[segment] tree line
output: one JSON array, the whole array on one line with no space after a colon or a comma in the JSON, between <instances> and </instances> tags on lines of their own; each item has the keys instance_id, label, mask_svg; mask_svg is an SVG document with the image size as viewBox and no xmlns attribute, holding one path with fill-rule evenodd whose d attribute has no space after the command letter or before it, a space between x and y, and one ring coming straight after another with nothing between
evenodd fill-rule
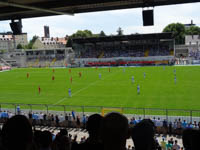
<instances>
[{"instance_id":1,"label":"tree line","mask_svg":"<svg viewBox=\"0 0 200 150\"><path fill-rule=\"evenodd\" d=\"M175 40L176 44L184 44L185 42L185 36L188 35L200 35L200 27L194 25L187 27L184 24L180 23L171 23L164 28L162 32L164 33L167 32L171 32L173 37ZM78 31L70 36L69 35L69 39L74 38L80 38L93 37L97 37L108 36L103 32L105 31L102 31L98 34L93 34L92 31L88 30L83 30L85 31L78 30ZM119 27L117 31L117 35L123 35L123 31L121 27ZM71 42L70 40L70 44L71 46Z\"/></svg>"},{"instance_id":2,"label":"tree line","mask_svg":"<svg viewBox=\"0 0 200 150\"><path fill-rule=\"evenodd\" d=\"M196 26L185 27L185 25L181 23L171 23L164 28L162 32L171 32L173 37L175 40L176 44L184 44L185 42L185 35L200 35L200 27ZM108 36L103 30L99 32L101 33L95 34L91 32L93 31L87 30L78 30L77 32L72 34L73 35L68 36L68 34L66 37L68 40L66 47L71 47L72 45L72 38L81 38L98 37L103 37ZM24 46L20 45L22 44L17 45L17 49L33 49L33 44L38 37L39 36L35 36L29 41L28 45ZM119 27L116 32L118 33L116 35L120 36L124 35L123 31L121 27Z\"/></svg>"}]
</instances>

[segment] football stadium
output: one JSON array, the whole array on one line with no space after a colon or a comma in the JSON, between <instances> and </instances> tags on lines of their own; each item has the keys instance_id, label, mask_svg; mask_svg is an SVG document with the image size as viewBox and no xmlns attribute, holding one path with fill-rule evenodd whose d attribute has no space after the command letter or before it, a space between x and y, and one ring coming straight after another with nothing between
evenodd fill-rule
<instances>
[{"instance_id":1,"label":"football stadium","mask_svg":"<svg viewBox=\"0 0 200 150\"><path fill-rule=\"evenodd\" d=\"M67 15L72 17L84 14L91 15L96 12L119 11L126 9L142 9L142 27L155 26L155 7L169 7L182 5L189 6L194 10L194 5L199 5L200 1L194 0L122 0L101 1L97 0L76 1L34 0L27 1L21 0L14 0L8 1L0 0L0 23L9 20L10 31L6 32L2 29L0 35L0 149L5 150L19 149L24 150L89 150L93 149L100 150L198 150L200 135L200 104L199 100L200 94L200 29L197 15L197 25L190 19L191 23L187 24L179 23L172 23L163 28L161 32L148 32L124 34L121 26L117 30L117 34L106 35L103 30L97 34L88 29L80 30L68 36L62 37L50 37L50 30L48 25L44 25L44 36L40 37L36 32L32 39L28 38L28 33L22 32L23 20L30 18L44 17L44 19L53 16ZM192 16L191 10L185 17Z\"/></svg>"}]
</instances>

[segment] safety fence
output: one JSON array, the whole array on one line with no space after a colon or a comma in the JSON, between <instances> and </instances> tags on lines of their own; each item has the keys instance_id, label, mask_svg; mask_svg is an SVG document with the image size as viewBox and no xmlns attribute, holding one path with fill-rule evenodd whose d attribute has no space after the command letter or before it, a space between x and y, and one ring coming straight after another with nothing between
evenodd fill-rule
<instances>
[{"instance_id":1,"label":"safety fence","mask_svg":"<svg viewBox=\"0 0 200 150\"><path fill-rule=\"evenodd\" d=\"M95 113L103 114L103 115L109 112L116 111L120 113L122 113L128 117L135 117L136 119L140 118L142 119L147 118L151 118L152 120L155 116L156 119L160 118L161 120L165 119L168 121L173 121L176 119L186 120L188 122L194 122L192 121L200 122L200 110L195 110L175 109L169 109L149 108L142 108L122 107L117 107L97 106L80 106L64 105L60 105L40 104L30 104L10 103L0 103L0 111L8 110L9 111L13 113L17 114L17 108L20 108L20 111L23 112L27 113L29 112L34 113L38 112L39 113L47 113L45 114L52 113L61 114L65 115L66 114L71 113L72 110L76 112L80 115L82 116L83 114L87 115Z\"/></svg>"}]
</instances>

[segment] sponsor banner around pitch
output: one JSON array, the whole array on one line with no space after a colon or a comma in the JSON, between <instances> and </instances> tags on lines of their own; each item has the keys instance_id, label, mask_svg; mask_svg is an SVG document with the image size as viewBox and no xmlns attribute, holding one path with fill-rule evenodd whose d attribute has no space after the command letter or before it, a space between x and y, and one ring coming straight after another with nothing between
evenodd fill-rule
<instances>
[{"instance_id":1,"label":"sponsor banner around pitch","mask_svg":"<svg viewBox=\"0 0 200 150\"><path fill-rule=\"evenodd\" d=\"M0 71L10 70L12 68L9 66L2 66L4 67L0 67Z\"/></svg>"}]
</instances>

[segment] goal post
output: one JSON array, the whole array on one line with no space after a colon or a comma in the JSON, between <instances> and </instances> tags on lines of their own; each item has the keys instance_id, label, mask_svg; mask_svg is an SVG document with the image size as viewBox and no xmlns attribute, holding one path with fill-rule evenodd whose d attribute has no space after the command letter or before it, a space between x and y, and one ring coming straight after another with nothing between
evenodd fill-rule
<instances>
[{"instance_id":1,"label":"goal post","mask_svg":"<svg viewBox=\"0 0 200 150\"><path fill-rule=\"evenodd\" d=\"M121 114L123 114L123 109L121 108L102 108L101 112L102 116L106 115L108 113L113 112L117 112Z\"/></svg>"}]
</instances>

